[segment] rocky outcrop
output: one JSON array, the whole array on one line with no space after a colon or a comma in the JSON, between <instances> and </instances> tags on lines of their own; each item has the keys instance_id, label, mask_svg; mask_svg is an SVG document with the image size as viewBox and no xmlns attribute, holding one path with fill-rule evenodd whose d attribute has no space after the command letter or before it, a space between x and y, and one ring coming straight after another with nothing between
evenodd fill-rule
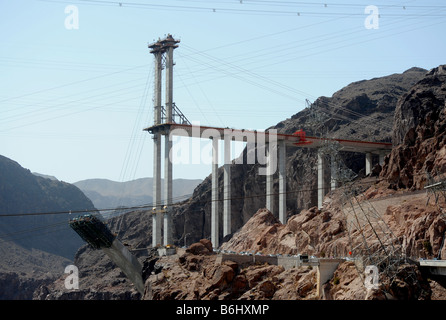
<instances>
[{"instance_id":1,"label":"rocky outcrop","mask_svg":"<svg viewBox=\"0 0 446 320\"><path fill-rule=\"evenodd\" d=\"M0 300L32 300L35 289L42 285L49 285L57 279L63 273L66 266L72 263L70 260L35 249L30 250L22 247L12 242L0 242L0 255L1 259L0 268Z\"/></svg>"},{"instance_id":2,"label":"rocky outcrop","mask_svg":"<svg viewBox=\"0 0 446 320\"><path fill-rule=\"evenodd\" d=\"M0 300L31 300L33 296L36 289L43 285L48 285L57 279L55 276L48 275L45 277L33 277L26 274L20 274L16 272L0 272Z\"/></svg>"},{"instance_id":3,"label":"rocky outcrop","mask_svg":"<svg viewBox=\"0 0 446 320\"><path fill-rule=\"evenodd\" d=\"M203 242L193 243L187 250L180 251L178 256L161 257L157 263L163 264L163 272L151 275L146 281L146 288L143 299L152 300L236 300L260 300L264 299L283 300L293 300L316 299L316 270L306 267L285 270L282 266L263 264L244 266L240 265L236 262L227 260L221 263L217 262L217 255L204 251L197 252L189 248L202 247Z\"/></svg>"},{"instance_id":4,"label":"rocky outcrop","mask_svg":"<svg viewBox=\"0 0 446 320\"><path fill-rule=\"evenodd\" d=\"M446 259L446 249L443 244L446 228L446 223L442 215L437 206L433 206L432 203L427 204L428 197L422 194L387 207L384 217L385 221L393 231L395 236L401 241L404 252L410 257L430 259L439 258ZM437 205L443 206L446 205L443 198Z\"/></svg>"},{"instance_id":5,"label":"rocky outcrop","mask_svg":"<svg viewBox=\"0 0 446 320\"><path fill-rule=\"evenodd\" d=\"M346 212L351 206L339 207L339 203L333 202L327 203L324 209L320 210L315 207L303 211L299 214L291 217L286 224L281 224L267 209L261 209L227 242L220 247L224 250L258 252L265 254L292 254L305 253L322 257L347 257L351 248L361 244L361 236L356 229L350 230L350 236L346 226ZM388 185L381 183L370 188L365 194L363 208L385 207L380 209L382 220L392 232L393 238L400 242L404 254L414 259L422 258L429 259L446 257L446 248L444 244L444 237L446 229L446 223L437 206L427 203L428 195L424 193L389 193ZM439 199L438 206L446 206L445 199ZM365 225L363 230L370 233L370 226ZM373 201L365 200L373 194ZM335 195L325 200L334 199L339 195ZM394 196L395 200L389 200L389 196ZM406 195L406 198L397 198L402 195ZM354 243L350 237L354 238Z\"/></svg>"},{"instance_id":6,"label":"rocky outcrop","mask_svg":"<svg viewBox=\"0 0 446 320\"><path fill-rule=\"evenodd\" d=\"M285 225L281 224L267 209L261 209L227 242L221 246L222 250L232 250L238 252L244 251L253 252L260 252L264 254L295 254L304 253L321 256L346 256L348 251L348 237L345 231L343 219L343 214L339 211L322 211L313 206L308 210L304 210L298 215L292 216Z\"/></svg>"},{"instance_id":7,"label":"rocky outcrop","mask_svg":"<svg viewBox=\"0 0 446 320\"><path fill-rule=\"evenodd\" d=\"M398 102L395 114L393 140L395 147L386 159L380 176L385 178L396 188L422 189L426 184L429 178L428 174L432 176L443 175L446 169L446 64L433 69L427 73L425 77L415 84Z\"/></svg>"}]
</instances>

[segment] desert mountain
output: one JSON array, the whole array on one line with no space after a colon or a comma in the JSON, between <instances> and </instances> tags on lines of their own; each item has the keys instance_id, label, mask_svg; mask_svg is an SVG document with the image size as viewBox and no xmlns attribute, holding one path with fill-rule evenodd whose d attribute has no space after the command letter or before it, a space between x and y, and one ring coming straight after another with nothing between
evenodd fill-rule
<instances>
[{"instance_id":1,"label":"desert mountain","mask_svg":"<svg viewBox=\"0 0 446 320\"><path fill-rule=\"evenodd\" d=\"M64 182L43 178L32 174L29 170L22 167L16 162L0 155L0 215L12 214L17 216L7 216L1 217L0 232L3 241L12 241L27 249L36 249L67 258L72 260L75 253L83 243L78 236L68 225L68 220L73 216L68 213L60 214L52 214L56 212L85 211L95 210L92 203L77 187ZM25 215L32 213L47 213L39 215Z\"/></svg>"},{"instance_id":2,"label":"desert mountain","mask_svg":"<svg viewBox=\"0 0 446 320\"><path fill-rule=\"evenodd\" d=\"M33 174L28 170L22 167L17 162L0 155L0 214L5 216L0 217L0 299L32 299L34 290L40 285L52 282L63 274L66 266L73 263L72 261L76 252L84 243L79 237L68 225L68 220L73 216L67 213L59 214L53 213L81 210L95 210L90 200L75 186L62 182ZM48 213L36 215L26 215L33 213Z\"/></svg>"}]
</instances>

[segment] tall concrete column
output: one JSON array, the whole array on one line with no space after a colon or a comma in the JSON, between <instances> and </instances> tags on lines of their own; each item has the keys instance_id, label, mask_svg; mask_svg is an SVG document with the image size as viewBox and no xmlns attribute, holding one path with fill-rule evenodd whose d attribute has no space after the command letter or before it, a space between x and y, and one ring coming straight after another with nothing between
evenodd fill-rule
<instances>
[{"instance_id":1,"label":"tall concrete column","mask_svg":"<svg viewBox=\"0 0 446 320\"><path fill-rule=\"evenodd\" d=\"M211 206L211 241L214 248L219 248L219 216L218 212L219 208L218 185L218 149L219 139L213 136L212 141L212 178L211 201L212 199Z\"/></svg>"},{"instance_id":2,"label":"tall concrete column","mask_svg":"<svg viewBox=\"0 0 446 320\"><path fill-rule=\"evenodd\" d=\"M161 137L160 133L155 133L153 138L154 142L154 158L153 165L154 163L153 172L153 199L155 212L153 212L152 217L152 246L155 247L161 243L161 213L159 212L161 208Z\"/></svg>"},{"instance_id":3,"label":"tall concrete column","mask_svg":"<svg viewBox=\"0 0 446 320\"><path fill-rule=\"evenodd\" d=\"M174 47L171 46L166 49L165 59L166 71L166 100L165 104L166 116L166 122L168 123L172 122L172 116L173 94L173 53Z\"/></svg>"},{"instance_id":4,"label":"tall concrete column","mask_svg":"<svg viewBox=\"0 0 446 320\"><path fill-rule=\"evenodd\" d=\"M266 145L267 160L266 181L266 207L274 216L275 214L274 198L273 179L273 175L274 171L275 171L273 167L272 155L273 149L272 151L269 144Z\"/></svg>"},{"instance_id":5,"label":"tall concrete column","mask_svg":"<svg viewBox=\"0 0 446 320\"><path fill-rule=\"evenodd\" d=\"M366 153L366 175L371 173L372 169L372 154L370 153Z\"/></svg>"},{"instance_id":6,"label":"tall concrete column","mask_svg":"<svg viewBox=\"0 0 446 320\"><path fill-rule=\"evenodd\" d=\"M279 219L282 224L286 223L287 214L286 209L286 145L284 140L280 140L279 143L278 165L279 169Z\"/></svg>"},{"instance_id":7,"label":"tall concrete column","mask_svg":"<svg viewBox=\"0 0 446 320\"><path fill-rule=\"evenodd\" d=\"M231 233L231 162L232 164L231 157L231 144L232 140L230 136L229 137L225 136L224 143L224 174L223 205L223 237Z\"/></svg>"},{"instance_id":8,"label":"tall concrete column","mask_svg":"<svg viewBox=\"0 0 446 320\"><path fill-rule=\"evenodd\" d=\"M338 177L339 165L337 159L335 155L331 155L331 167L330 165L331 171L331 191L335 190L337 188L338 184Z\"/></svg>"},{"instance_id":9,"label":"tall concrete column","mask_svg":"<svg viewBox=\"0 0 446 320\"><path fill-rule=\"evenodd\" d=\"M154 81L154 124L156 125L161 124L161 100L162 88L161 84L162 80L162 52L160 51L155 51L154 54L155 60Z\"/></svg>"},{"instance_id":10,"label":"tall concrete column","mask_svg":"<svg viewBox=\"0 0 446 320\"><path fill-rule=\"evenodd\" d=\"M323 204L323 201L325 194L326 187L325 182L324 176L325 162L325 158L323 154L319 151L318 152L317 166L318 172L318 182L317 186L318 192L318 208L322 208Z\"/></svg>"},{"instance_id":11,"label":"tall concrete column","mask_svg":"<svg viewBox=\"0 0 446 320\"><path fill-rule=\"evenodd\" d=\"M166 55L166 117L165 122L169 123L172 122L173 92L173 51L177 46L178 40L176 40L169 34L164 40L160 40L148 46L155 57L155 70L154 74L155 78L154 91L154 120L155 126L162 124L162 103L161 99L162 91L162 58L165 53ZM154 210L152 220L152 246L156 246L161 244L161 220L162 216L161 207L161 133L155 132L153 137L154 141L154 157L153 180L153 192ZM172 146L172 142L169 138L169 131L163 133L165 137L164 151L165 151L164 167L165 185L163 202L166 207L164 218L164 244L171 244L172 240L171 236L170 215L169 209L172 204L172 164L170 156Z\"/></svg>"},{"instance_id":12,"label":"tall concrete column","mask_svg":"<svg viewBox=\"0 0 446 320\"><path fill-rule=\"evenodd\" d=\"M171 156L172 142L169 135L165 135L165 139L164 168L164 204L166 208L164 215L164 245L172 244L171 219L171 215L172 195L172 185L173 181L172 166Z\"/></svg>"},{"instance_id":13,"label":"tall concrete column","mask_svg":"<svg viewBox=\"0 0 446 320\"><path fill-rule=\"evenodd\" d=\"M153 137L154 147L153 151L154 155L153 166L153 193L154 211L152 215L152 246L155 247L161 244L161 213L159 212L161 208L161 133L155 132ZM161 123L161 97L162 89L161 85L162 77L162 52L159 45L157 43L151 47L155 58L154 82L154 124L157 125Z\"/></svg>"}]
</instances>

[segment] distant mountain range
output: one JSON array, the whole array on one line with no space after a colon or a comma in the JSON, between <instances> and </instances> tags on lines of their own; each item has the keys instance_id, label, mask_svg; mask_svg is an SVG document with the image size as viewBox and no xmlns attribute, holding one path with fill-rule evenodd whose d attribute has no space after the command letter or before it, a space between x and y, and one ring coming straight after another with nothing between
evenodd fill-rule
<instances>
[{"instance_id":1,"label":"distant mountain range","mask_svg":"<svg viewBox=\"0 0 446 320\"><path fill-rule=\"evenodd\" d=\"M153 202L152 193L153 195L153 178L142 178L125 182L118 182L105 179L90 179L84 180L74 183L94 204L97 209L106 209L122 207L129 207L150 204ZM175 202L189 198L192 194L194 190L202 181L201 179L173 179L173 197ZM163 179L160 185L164 185ZM163 200L163 191L161 197Z\"/></svg>"}]
</instances>

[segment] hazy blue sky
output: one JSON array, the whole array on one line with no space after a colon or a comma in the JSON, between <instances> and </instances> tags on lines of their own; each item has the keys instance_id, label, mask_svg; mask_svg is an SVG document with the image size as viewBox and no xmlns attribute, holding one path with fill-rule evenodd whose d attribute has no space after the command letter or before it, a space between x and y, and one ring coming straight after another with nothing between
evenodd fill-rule
<instances>
[{"instance_id":1,"label":"hazy blue sky","mask_svg":"<svg viewBox=\"0 0 446 320\"><path fill-rule=\"evenodd\" d=\"M320 2L231 0L209 1L200 0L130 1L66 1L0 0L0 154L13 159L32 171L55 176L63 181L74 182L89 178L102 178L125 181L152 175L152 140L150 135L142 130L153 123L153 58L146 45L169 33L181 41L174 53L174 101L189 119L207 125L238 128L265 129L305 108L305 99L313 101L320 96L329 96L351 82L403 72L412 67L432 68L445 63L446 6L439 1L361 1L341 0ZM210 172L210 165L174 165L174 178L205 178ZM372 4L379 10L380 18L372 21L364 9ZM67 6L77 9L78 25L71 18L77 13Z\"/></svg>"}]
</instances>

